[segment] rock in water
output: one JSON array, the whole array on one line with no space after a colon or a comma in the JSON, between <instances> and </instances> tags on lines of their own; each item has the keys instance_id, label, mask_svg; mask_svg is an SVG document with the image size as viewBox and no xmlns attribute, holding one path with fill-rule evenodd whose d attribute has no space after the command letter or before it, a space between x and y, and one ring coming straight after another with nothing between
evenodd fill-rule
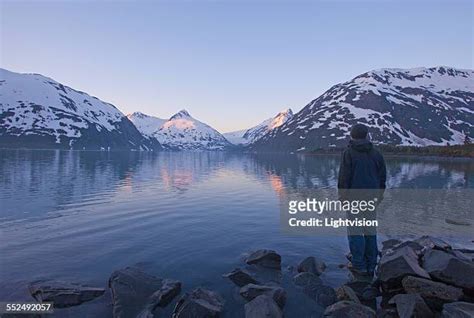
<instances>
[{"instance_id":1,"label":"rock in water","mask_svg":"<svg viewBox=\"0 0 474 318\"><path fill-rule=\"evenodd\" d=\"M251 254L247 258L245 262L250 265L258 265L267 268L276 269L281 270L281 256L272 250L262 249L256 251Z\"/></svg>"},{"instance_id":2,"label":"rock in water","mask_svg":"<svg viewBox=\"0 0 474 318\"><path fill-rule=\"evenodd\" d=\"M423 236L419 238L414 241L416 242L425 248L441 250L446 251L451 250L452 248L449 244L442 240L441 239L429 236Z\"/></svg>"},{"instance_id":3,"label":"rock in water","mask_svg":"<svg viewBox=\"0 0 474 318\"><path fill-rule=\"evenodd\" d=\"M151 308L154 309L157 307L166 307L181 291L181 282L169 279L165 279L160 289L153 293L150 297L149 302Z\"/></svg>"},{"instance_id":4,"label":"rock in water","mask_svg":"<svg viewBox=\"0 0 474 318\"><path fill-rule=\"evenodd\" d=\"M324 317L337 318L357 317L358 318L376 318L376 313L372 309L366 306L351 301L347 301L343 300L345 301L340 301L326 308L324 312Z\"/></svg>"},{"instance_id":5,"label":"rock in water","mask_svg":"<svg viewBox=\"0 0 474 318\"><path fill-rule=\"evenodd\" d=\"M172 318L209 318L218 317L222 311L224 306L224 301L220 295L215 292L201 288L196 288L190 293L186 293L177 303L172 315Z\"/></svg>"},{"instance_id":6,"label":"rock in water","mask_svg":"<svg viewBox=\"0 0 474 318\"><path fill-rule=\"evenodd\" d=\"M301 287L309 287L319 285L323 284L321 278L310 272L303 272L294 276L293 279L294 284Z\"/></svg>"},{"instance_id":7,"label":"rock in water","mask_svg":"<svg viewBox=\"0 0 474 318\"><path fill-rule=\"evenodd\" d=\"M41 280L30 283L29 288L30 295L39 302L53 302L55 308L62 308L75 306L94 299L104 294L105 290L104 288L89 287L79 284L60 281L48 280Z\"/></svg>"},{"instance_id":8,"label":"rock in water","mask_svg":"<svg viewBox=\"0 0 474 318\"><path fill-rule=\"evenodd\" d=\"M457 301L464 295L461 289L438 282L435 282L427 279L409 276L407 276L402 280L402 284L406 293L411 294L419 294L431 308L440 311L444 303Z\"/></svg>"},{"instance_id":9,"label":"rock in water","mask_svg":"<svg viewBox=\"0 0 474 318\"><path fill-rule=\"evenodd\" d=\"M179 293L181 286L179 282L161 279L143 272L139 269L132 267L127 268L113 272L109 280L109 286L112 292L113 314L114 318L120 318L135 317L139 314L143 316L145 312L151 312L157 307L166 305Z\"/></svg>"},{"instance_id":10,"label":"rock in water","mask_svg":"<svg viewBox=\"0 0 474 318\"><path fill-rule=\"evenodd\" d=\"M304 291L306 295L313 299L320 305L324 307L326 307L333 304L338 301L337 300L337 295L335 291L332 287L325 285L316 285L318 286L305 287Z\"/></svg>"},{"instance_id":11,"label":"rock in water","mask_svg":"<svg viewBox=\"0 0 474 318\"><path fill-rule=\"evenodd\" d=\"M261 295L266 295L270 297L282 308L283 308L286 302L286 291L282 288L278 286L248 284L240 289L240 295L248 301L250 301L257 297Z\"/></svg>"},{"instance_id":12,"label":"rock in water","mask_svg":"<svg viewBox=\"0 0 474 318\"><path fill-rule=\"evenodd\" d=\"M466 226L470 226L471 224L470 222L461 220L457 220L446 218L445 221L446 223L455 225Z\"/></svg>"},{"instance_id":13,"label":"rock in water","mask_svg":"<svg viewBox=\"0 0 474 318\"><path fill-rule=\"evenodd\" d=\"M399 244L403 242L397 239L389 239L387 240L382 242L382 251L384 251L388 249L390 249Z\"/></svg>"},{"instance_id":14,"label":"rock in water","mask_svg":"<svg viewBox=\"0 0 474 318\"><path fill-rule=\"evenodd\" d=\"M248 284L259 284L259 282L253 278L250 274L244 271L239 268L236 268L231 272L223 275L223 277L228 278L239 287L242 287Z\"/></svg>"},{"instance_id":15,"label":"rock in water","mask_svg":"<svg viewBox=\"0 0 474 318\"><path fill-rule=\"evenodd\" d=\"M397 309L398 314L400 318L409 318L413 317L422 318L430 318L434 316L430 309L426 304L423 299L419 294L398 294L392 298L389 302L389 304L395 304Z\"/></svg>"},{"instance_id":16,"label":"rock in water","mask_svg":"<svg viewBox=\"0 0 474 318\"><path fill-rule=\"evenodd\" d=\"M443 306L442 317L445 318L470 318L474 317L474 304L465 302L455 302L453 303L448 303Z\"/></svg>"},{"instance_id":17,"label":"rock in water","mask_svg":"<svg viewBox=\"0 0 474 318\"><path fill-rule=\"evenodd\" d=\"M467 262L460 259L451 254L441 251L432 249L426 252L423 258L423 268L435 279L470 291L474 291L474 264L471 262Z\"/></svg>"},{"instance_id":18,"label":"rock in water","mask_svg":"<svg viewBox=\"0 0 474 318\"><path fill-rule=\"evenodd\" d=\"M410 248L414 251L417 256L422 254L423 250L424 247L420 244L418 242L412 241L406 241L392 247L391 249L392 251L396 251L405 247L409 247Z\"/></svg>"},{"instance_id":19,"label":"rock in water","mask_svg":"<svg viewBox=\"0 0 474 318\"><path fill-rule=\"evenodd\" d=\"M283 314L281 309L273 299L267 295L261 295L248 302L245 306L245 318L283 318Z\"/></svg>"},{"instance_id":20,"label":"rock in water","mask_svg":"<svg viewBox=\"0 0 474 318\"><path fill-rule=\"evenodd\" d=\"M323 262L318 260L314 257L311 256L306 258L298 265L297 270L299 272L309 272L319 276L323 273L326 268L326 264Z\"/></svg>"},{"instance_id":21,"label":"rock in water","mask_svg":"<svg viewBox=\"0 0 474 318\"><path fill-rule=\"evenodd\" d=\"M380 261L378 268L378 278L382 284L382 288L386 291L401 288L401 280L406 276L416 276L426 278L430 278L427 272L418 265L418 257L410 247L406 246L389 253L385 254Z\"/></svg>"}]
</instances>

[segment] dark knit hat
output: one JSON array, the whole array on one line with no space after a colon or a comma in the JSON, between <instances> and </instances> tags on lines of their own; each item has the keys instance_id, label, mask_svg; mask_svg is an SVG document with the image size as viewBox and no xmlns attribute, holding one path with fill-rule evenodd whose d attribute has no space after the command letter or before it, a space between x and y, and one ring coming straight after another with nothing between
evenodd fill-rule
<instances>
[{"instance_id":1,"label":"dark knit hat","mask_svg":"<svg viewBox=\"0 0 474 318\"><path fill-rule=\"evenodd\" d=\"M352 128L350 134L351 138L354 139L366 139L368 134L368 127L362 124L355 124Z\"/></svg>"}]
</instances>

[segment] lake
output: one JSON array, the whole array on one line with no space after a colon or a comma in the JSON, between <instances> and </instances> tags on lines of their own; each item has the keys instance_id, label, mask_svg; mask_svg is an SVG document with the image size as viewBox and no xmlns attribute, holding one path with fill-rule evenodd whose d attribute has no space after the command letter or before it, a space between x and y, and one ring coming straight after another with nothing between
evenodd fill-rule
<instances>
[{"instance_id":1,"label":"lake","mask_svg":"<svg viewBox=\"0 0 474 318\"><path fill-rule=\"evenodd\" d=\"M183 282L183 292L201 286L218 291L226 300L224 317L242 317L244 303L239 297L235 286L221 275L241 266L247 252L261 248L275 249L282 255L283 285L290 292L284 314L288 316L321 316L322 309L302 294L292 290L287 267L295 265L306 256L314 255L326 262L329 267L321 277L326 284L337 288L348 279L348 271L337 266L346 263L347 239L343 236L289 235L280 229L280 197L287 192L297 192L301 189L330 189L336 187L339 156L307 155L246 154L219 152L164 152L160 153L0 150L0 301L32 300L27 291L27 284L35 279L51 278L105 287L109 276L114 270L133 265L157 276L177 279ZM474 189L474 160L387 157L388 188L421 189ZM110 292L104 296L80 306L56 311L55 317L111 317ZM472 248L472 235L459 235L454 224L445 228L440 236L459 246ZM420 229L411 229L407 224L407 236L421 236ZM415 216L421 223L430 222L429 218ZM165 311L171 312L174 302ZM473 216L469 209L467 216Z\"/></svg>"}]
</instances>

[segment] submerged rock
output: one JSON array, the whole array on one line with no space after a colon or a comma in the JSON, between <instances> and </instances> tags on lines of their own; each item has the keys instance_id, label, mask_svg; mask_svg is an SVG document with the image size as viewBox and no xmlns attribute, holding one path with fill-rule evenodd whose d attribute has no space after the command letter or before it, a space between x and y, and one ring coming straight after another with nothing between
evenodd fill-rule
<instances>
[{"instance_id":1,"label":"submerged rock","mask_svg":"<svg viewBox=\"0 0 474 318\"><path fill-rule=\"evenodd\" d=\"M358 318L375 318L376 316L375 311L368 307L351 301L347 301L343 300L333 304L325 309L324 313L324 317L337 318L357 317Z\"/></svg>"},{"instance_id":2,"label":"submerged rock","mask_svg":"<svg viewBox=\"0 0 474 318\"><path fill-rule=\"evenodd\" d=\"M312 273L308 272L304 272L298 274L293 277L293 281L295 285L302 287L312 286L321 285L322 281L319 277Z\"/></svg>"},{"instance_id":3,"label":"submerged rock","mask_svg":"<svg viewBox=\"0 0 474 318\"><path fill-rule=\"evenodd\" d=\"M396 304L397 312L400 318L409 318L413 317L422 318L428 318L433 317L433 313L430 309L426 304L423 299L419 294L398 294L392 298L389 302L389 304Z\"/></svg>"},{"instance_id":4,"label":"submerged rock","mask_svg":"<svg viewBox=\"0 0 474 318\"><path fill-rule=\"evenodd\" d=\"M240 289L240 294L245 300L250 301L257 297L261 295L266 295L270 297L277 303L279 307L283 308L286 302L286 291L282 288L278 286L248 284Z\"/></svg>"},{"instance_id":5,"label":"submerged rock","mask_svg":"<svg viewBox=\"0 0 474 318\"><path fill-rule=\"evenodd\" d=\"M301 273L302 272L309 272L318 276L322 274L326 268L326 264L322 261L317 260L314 256L310 256L301 261L297 267L297 271Z\"/></svg>"},{"instance_id":6,"label":"submerged rock","mask_svg":"<svg viewBox=\"0 0 474 318\"><path fill-rule=\"evenodd\" d=\"M39 302L53 302L55 308L64 308L79 305L83 303L94 299L104 294L105 290L104 288L91 287L79 284L60 281L48 280L39 280L29 284L28 288L31 295L34 298Z\"/></svg>"},{"instance_id":7,"label":"submerged rock","mask_svg":"<svg viewBox=\"0 0 474 318\"><path fill-rule=\"evenodd\" d=\"M461 302L454 302L452 303L448 303L443 306L442 317L445 318L453 318L451 317L460 318L470 318L474 317L474 305L473 303Z\"/></svg>"},{"instance_id":8,"label":"submerged rock","mask_svg":"<svg viewBox=\"0 0 474 318\"><path fill-rule=\"evenodd\" d=\"M457 220L446 218L445 217L445 222L449 224L464 226L470 226L471 224L470 222L463 220Z\"/></svg>"},{"instance_id":9,"label":"submerged rock","mask_svg":"<svg viewBox=\"0 0 474 318\"><path fill-rule=\"evenodd\" d=\"M224 301L220 295L215 292L201 288L196 288L191 292L184 295L177 303L172 315L173 318L207 318L218 317L222 311L224 306Z\"/></svg>"},{"instance_id":10,"label":"submerged rock","mask_svg":"<svg viewBox=\"0 0 474 318\"><path fill-rule=\"evenodd\" d=\"M460 259L451 254L441 251L432 249L426 252L423 258L423 268L435 279L470 291L474 291L474 264Z\"/></svg>"},{"instance_id":11,"label":"submerged rock","mask_svg":"<svg viewBox=\"0 0 474 318\"><path fill-rule=\"evenodd\" d=\"M253 278L250 274L244 271L239 268L236 268L231 272L223 275L223 277L228 278L235 284L240 287L242 287L248 284L259 284L259 282Z\"/></svg>"},{"instance_id":12,"label":"submerged rock","mask_svg":"<svg viewBox=\"0 0 474 318\"><path fill-rule=\"evenodd\" d=\"M385 254L380 261L378 268L378 278L382 285L383 291L388 291L401 288L401 280L406 276L416 276L426 278L430 278L427 272L418 265L418 258L414 251L409 246L404 246L404 247L396 250L391 253Z\"/></svg>"},{"instance_id":13,"label":"submerged rock","mask_svg":"<svg viewBox=\"0 0 474 318\"><path fill-rule=\"evenodd\" d=\"M113 272L109 280L109 286L112 292L113 314L114 318L129 317L152 315L154 310L158 307L164 307L181 291L181 283L173 280L164 280L148 274L137 268L131 267L130 267Z\"/></svg>"},{"instance_id":14,"label":"submerged rock","mask_svg":"<svg viewBox=\"0 0 474 318\"><path fill-rule=\"evenodd\" d=\"M267 295L261 295L256 297L251 301L245 304L245 318L283 318L283 314L281 309L273 299Z\"/></svg>"},{"instance_id":15,"label":"submerged rock","mask_svg":"<svg viewBox=\"0 0 474 318\"><path fill-rule=\"evenodd\" d=\"M249 255L245 261L248 265L258 265L266 268L277 269L281 269L281 256L273 250L262 249L254 252Z\"/></svg>"},{"instance_id":16,"label":"submerged rock","mask_svg":"<svg viewBox=\"0 0 474 318\"><path fill-rule=\"evenodd\" d=\"M441 310L443 304L449 302L454 302L459 300L464 295L461 289L438 282L435 282L427 279L409 276L407 276L402 280L402 284L406 293L411 294L418 294L424 299L428 306L436 310Z\"/></svg>"}]
</instances>

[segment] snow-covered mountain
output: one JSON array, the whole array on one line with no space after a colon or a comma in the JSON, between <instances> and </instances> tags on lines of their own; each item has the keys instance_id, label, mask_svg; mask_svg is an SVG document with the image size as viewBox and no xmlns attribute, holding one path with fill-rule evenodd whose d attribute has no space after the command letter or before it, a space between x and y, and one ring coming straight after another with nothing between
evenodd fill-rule
<instances>
[{"instance_id":1,"label":"snow-covered mountain","mask_svg":"<svg viewBox=\"0 0 474 318\"><path fill-rule=\"evenodd\" d=\"M368 127L373 142L397 145L441 145L462 143L466 134L472 137L474 133L474 71L457 69L449 67L434 67L432 68L398 69L383 69L364 73L347 82L335 85L319 97L312 101L283 125L271 131L249 147L254 150L277 151L300 151L347 145L351 126L356 123L365 123Z\"/></svg>"},{"instance_id":2,"label":"snow-covered mountain","mask_svg":"<svg viewBox=\"0 0 474 318\"><path fill-rule=\"evenodd\" d=\"M247 145L257 141L258 140L270 131L279 127L285 123L292 118L293 114L292 110L288 108L282 111L272 118L270 118L255 126L251 128L222 134L231 142L236 145Z\"/></svg>"},{"instance_id":3,"label":"snow-covered mountain","mask_svg":"<svg viewBox=\"0 0 474 318\"><path fill-rule=\"evenodd\" d=\"M145 137L152 137L155 132L161 128L161 127L167 120L152 116L140 112L136 112L127 115L127 117Z\"/></svg>"},{"instance_id":4,"label":"snow-covered mountain","mask_svg":"<svg viewBox=\"0 0 474 318\"><path fill-rule=\"evenodd\" d=\"M131 121L113 105L102 101L83 92L75 90L44 76L36 74L19 74L0 68L0 147L83 149L109 149L152 150L162 148L157 141L144 138Z\"/></svg>"},{"instance_id":5,"label":"snow-covered mountain","mask_svg":"<svg viewBox=\"0 0 474 318\"><path fill-rule=\"evenodd\" d=\"M166 149L179 150L223 150L232 147L225 137L216 130L194 118L185 110L181 110L170 118L169 120L165 121L157 131L152 134Z\"/></svg>"}]
</instances>

